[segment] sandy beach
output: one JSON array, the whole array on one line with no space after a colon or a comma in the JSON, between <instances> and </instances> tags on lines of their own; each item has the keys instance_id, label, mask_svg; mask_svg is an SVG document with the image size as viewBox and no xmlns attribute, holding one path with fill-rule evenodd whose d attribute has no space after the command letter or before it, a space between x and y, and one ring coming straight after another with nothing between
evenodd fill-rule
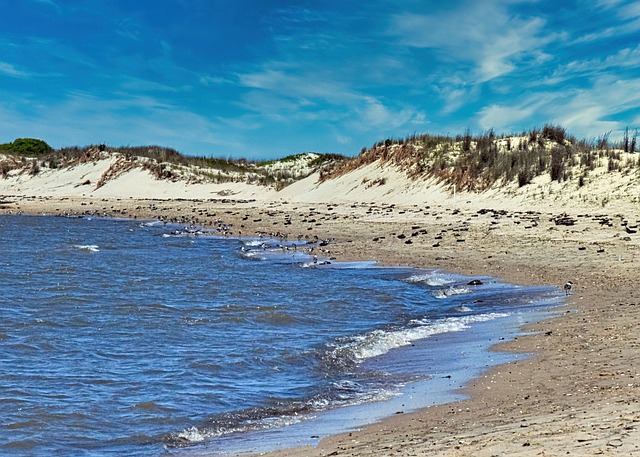
<instances>
[{"instance_id":1,"label":"sandy beach","mask_svg":"<svg viewBox=\"0 0 640 457\"><path fill-rule=\"evenodd\" d=\"M435 268L468 275L491 275L515 284L558 286L559 295L566 280L575 283L566 304L553 319L527 326L528 335L494 346L495 351L516 351L533 356L493 368L467 386L461 386L470 397L463 401L396 415L358 430L323 439L318 446L277 451L276 456L446 455L451 456L542 455L640 455L640 342L637 330L640 308L637 287L640 239L632 228L640 217L633 204L614 208L574 208L564 205L508 205L461 198L410 204L358 202L297 202L284 200L132 198L84 196L9 195L6 191L0 204L0 212L58 215L85 215L153 219L224 229L228 236L263 235L330 240L322 255L340 260L376 260L383 264Z\"/></svg>"},{"instance_id":2,"label":"sandy beach","mask_svg":"<svg viewBox=\"0 0 640 457\"><path fill-rule=\"evenodd\" d=\"M557 1L507 0L471 1L118 1L0 1L0 121L0 362L0 456L249 457L363 457L640 456L640 0Z\"/></svg>"}]
</instances>

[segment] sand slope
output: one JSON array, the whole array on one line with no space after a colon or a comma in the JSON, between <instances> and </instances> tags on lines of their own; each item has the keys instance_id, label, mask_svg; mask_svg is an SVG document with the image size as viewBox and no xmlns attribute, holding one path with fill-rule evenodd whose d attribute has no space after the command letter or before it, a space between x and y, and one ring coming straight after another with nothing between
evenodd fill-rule
<instances>
[{"instance_id":1,"label":"sand slope","mask_svg":"<svg viewBox=\"0 0 640 457\"><path fill-rule=\"evenodd\" d=\"M15 173L4 179L0 179L0 194L9 195L23 195L63 197L107 198L174 199L208 199L213 198L258 199L262 200L273 198L276 193L274 188L240 182L208 183L201 180L175 179L157 179L147 170L135 166L115 174L110 180L108 177L119 162L119 157L113 157L80 163L68 168L52 169L45 168L35 175L24 173Z\"/></svg>"},{"instance_id":2,"label":"sand slope","mask_svg":"<svg viewBox=\"0 0 640 457\"><path fill-rule=\"evenodd\" d=\"M511 209L522 207L545 209L559 209L564 208L617 209L632 208L640 203L640 168L629 167L609 172L603 159L586 177L578 178L583 172L577 164L570 174L572 178L562 182L552 181L548 175L537 176L530 184L521 187L515 182L498 182L487 190L479 193L462 192L453 186L428 177L409 178L405 169L380 159L363 165L337 177L321 181L319 173L315 173L278 191L272 186L262 185L243 176L229 177L223 183L183 169L170 179L158 179L142 166L145 160L127 163L120 154L104 154L95 159L56 169L43 168L33 176L25 169L11 171L6 178L0 178L0 194L90 198L223 199L255 200L276 202L287 201L307 203L337 202L418 205L440 204L451 205L469 204L481 207L490 206ZM316 156L311 155L288 162L279 162L270 166L279 172L297 176L309 168L299 160L310 160ZM635 159L635 155L628 154L620 159L631 164Z\"/></svg>"}]
</instances>

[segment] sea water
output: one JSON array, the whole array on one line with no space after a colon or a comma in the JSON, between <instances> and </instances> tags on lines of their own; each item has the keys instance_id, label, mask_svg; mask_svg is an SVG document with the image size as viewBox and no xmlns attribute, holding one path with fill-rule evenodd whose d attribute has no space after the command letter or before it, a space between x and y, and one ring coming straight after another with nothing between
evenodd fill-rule
<instances>
[{"instance_id":1,"label":"sea water","mask_svg":"<svg viewBox=\"0 0 640 457\"><path fill-rule=\"evenodd\" d=\"M13 216L1 216L0 227L0 455L123 455L132 456L195 455L264 450L297 444L312 444L321 437L395 412L451 400L452 391L501 357L486 351L491 344L516 333L519 325L559 301L556 289L512 286L487 277L480 278L482 285L468 285L470 278L411 268L381 268L372 263L340 263L324 258L321 246L304 240L231 239L198 230L149 221Z\"/></svg>"}]
</instances>

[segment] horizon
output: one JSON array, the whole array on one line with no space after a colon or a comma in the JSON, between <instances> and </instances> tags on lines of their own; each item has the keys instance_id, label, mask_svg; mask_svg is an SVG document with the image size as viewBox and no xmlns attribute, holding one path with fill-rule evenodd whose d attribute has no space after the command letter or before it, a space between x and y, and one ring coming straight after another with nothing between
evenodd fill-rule
<instances>
[{"instance_id":1,"label":"horizon","mask_svg":"<svg viewBox=\"0 0 640 457\"><path fill-rule=\"evenodd\" d=\"M324 2L320 8L308 0L183 2L143 0L136 2L94 0L80 4L58 0L0 1L0 98L0 144L24 137L41 139L55 148L91 145L157 145L177 150L184 155L269 160L307 152L330 153L352 156L382 140L426 132L454 136L469 130L474 134L492 129L499 134L522 132L550 124L562 126L573 137L588 139L611 133L610 139L620 139L626 128L635 129L640 123L640 44L640 3L620 0L562 2L513 0L435 2L376 0L372 2Z\"/></svg>"}]
</instances>

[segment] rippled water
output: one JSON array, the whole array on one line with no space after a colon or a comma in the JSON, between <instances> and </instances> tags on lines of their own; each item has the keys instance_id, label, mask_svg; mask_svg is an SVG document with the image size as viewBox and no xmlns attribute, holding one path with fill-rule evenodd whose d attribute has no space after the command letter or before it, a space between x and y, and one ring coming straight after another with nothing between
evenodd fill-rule
<instances>
[{"instance_id":1,"label":"rippled water","mask_svg":"<svg viewBox=\"0 0 640 457\"><path fill-rule=\"evenodd\" d=\"M376 268L370 264L324 264L319 247L299 242L278 243L272 240L239 240L207 236L154 222L14 216L0 217L0 362L0 455L107 455L154 456L213 443L217 437L234 436L237 441L248 432L296 423L328 409L388 398L406 383L428 379L432 374L426 366L398 363L417 341L429 341L436 335L464 332L483 322L498 321L545 306L556 292L542 288L515 288L484 277L481 286L467 286L467 278L405 268ZM447 346L438 357L447 360Z\"/></svg>"}]
</instances>

